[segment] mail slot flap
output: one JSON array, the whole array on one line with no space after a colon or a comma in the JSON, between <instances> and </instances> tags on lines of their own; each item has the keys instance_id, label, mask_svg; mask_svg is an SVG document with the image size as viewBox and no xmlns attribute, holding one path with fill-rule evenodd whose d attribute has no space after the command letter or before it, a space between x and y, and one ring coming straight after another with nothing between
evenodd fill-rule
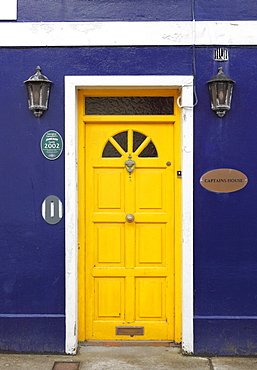
<instances>
[{"instance_id":1,"label":"mail slot flap","mask_svg":"<svg viewBox=\"0 0 257 370\"><path fill-rule=\"evenodd\" d=\"M125 326L116 326L116 335L127 335L131 336L138 335L144 335L144 327L140 326L135 327L129 326L131 327Z\"/></svg>"}]
</instances>

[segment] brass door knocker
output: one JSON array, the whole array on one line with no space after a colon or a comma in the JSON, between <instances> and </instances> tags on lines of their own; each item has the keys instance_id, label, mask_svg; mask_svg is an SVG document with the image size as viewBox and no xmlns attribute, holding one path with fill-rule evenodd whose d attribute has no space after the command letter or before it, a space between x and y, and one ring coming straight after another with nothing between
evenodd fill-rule
<instances>
[{"instance_id":1,"label":"brass door knocker","mask_svg":"<svg viewBox=\"0 0 257 370\"><path fill-rule=\"evenodd\" d=\"M130 155L128 156L128 160L124 162L126 170L129 172L130 175L134 170L136 163L136 162L132 160L132 156Z\"/></svg>"}]
</instances>

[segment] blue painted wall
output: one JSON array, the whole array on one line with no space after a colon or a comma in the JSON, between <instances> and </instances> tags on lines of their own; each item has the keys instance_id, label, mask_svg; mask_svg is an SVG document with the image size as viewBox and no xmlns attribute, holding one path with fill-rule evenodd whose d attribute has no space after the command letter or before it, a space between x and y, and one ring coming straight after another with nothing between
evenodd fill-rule
<instances>
[{"instance_id":1,"label":"blue painted wall","mask_svg":"<svg viewBox=\"0 0 257 370\"><path fill-rule=\"evenodd\" d=\"M257 135L256 74L257 47L229 47L229 62L223 62L224 72L236 81L231 109L224 118L220 119L211 111L206 81L216 74L219 64L213 61L213 47L196 47L194 54L191 47L28 48L0 48L0 94L1 98L0 143L0 350L51 352L63 352L65 338L64 275L64 219L56 225L47 225L41 217L41 204L47 195L57 195L64 203L64 155L54 161L49 161L40 153L40 139L47 130L55 129L64 137L64 75L192 75L193 55L195 54L195 78L198 101L194 111L194 146L195 150L194 167L194 303L195 354L204 353L231 355L257 354L256 320L257 240L256 183ZM251 20L257 12L257 5L251 1L242 2L225 0L208 3L204 0L158 1L134 1L62 0L41 2L34 0L18 0L18 21L103 21L122 20L126 21L191 20L194 13L197 20ZM221 167L233 168L244 172L249 180L248 186L238 192L226 194L218 194L207 191L199 183L200 177L207 171ZM23 81L33 74L37 65L42 66L42 72L54 82L51 92L49 109L39 120L27 108L26 90Z\"/></svg>"},{"instance_id":2,"label":"blue painted wall","mask_svg":"<svg viewBox=\"0 0 257 370\"><path fill-rule=\"evenodd\" d=\"M241 0L217 0L213 1L199 0L195 0L195 14L196 20L210 21L214 21L221 20L225 21L252 20L257 20L257 4L255 1L247 0L242 2Z\"/></svg>"},{"instance_id":3,"label":"blue painted wall","mask_svg":"<svg viewBox=\"0 0 257 370\"><path fill-rule=\"evenodd\" d=\"M18 21L24 22L59 21L94 21L182 21L191 20L194 14L195 20L257 20L257 2L248 0L244 1L238 0L234 0L231 6L231 0L217 0L213 1L199 0L116 0L109 1L103 0L75 0L71 1L67 0L46 0L43 2L36 0L18 0Z\"/></svg>"},{"instance_id":4,"label":"blue painted wall","mask_svg":"<svg viewBox=\"0 0 257 370\"><path fill-rule=\"evenodd\" d=\"M256 67L254 61L257 56L257 48L229 48L229 62L223 62L224 72L236 81L231 109L224 118L220 119L208 108L209 103L206 82L213 75L217 73L218 64L212 60L213 48L198 48L196 54L197 75L196 79L199 102L195 110L195 165L194 174L195 178L194 193L195 206L194 211L195 222L194 231L195 314L197 319L195 323L195 353L248 354L257 354L256 330L257 320L251 320L253 316L257 316L256 309L257 305L256 284L257 271L256 196L257 170L256 172L257 150L256 142L257 132L256 120L257 108L255 102L256 86L255 81ZM199 180L204 173L215 168L230 168L240 170L248 177L249 183L244 189L233 193L219 194L207 191L200 185ZM245 316L250 317L247 321Z\"/></svg>"},{"instance_id":5,"label":"blue painted wall","mask_svg":"<svg viewBox=\"0 0 257 370\"><path fill-rule=\"evenodd\" d=\"M152 21L175 20L191 20L191 0L114 0L109 1L103 0L54 0L45 0L43 2L36 0L19 0L18 5L18 20L21 21L69 21Z\"/></svg>"},{"instance_id":6,"label":"blue painted wall","mask_svg":"<svg viewBox=\"0 0 257 370\"><path fill-rule=\"evenodd\" d=\"M1 104L0 149L0 190L0 246L1 250L0 271L0 349L20 351L43 351L64 352L64 274L64 218L56 225L48 225L41 216L41 203L49 195L57 195L64 203L64 155L54 161L47 160L40 152L40 139L47 130L54 129L64 136L64 75L98 75L191 74L191 53L190 48L181 47L173 48L166 47L142 48L86 48L0 49L0 78L2 82L0 86ZM23 81L33 74L37 65L42 66L42 71L53 83L50 98L49 109L39 120L28 110L26 88Z\"/></svg>"}]
</instances>

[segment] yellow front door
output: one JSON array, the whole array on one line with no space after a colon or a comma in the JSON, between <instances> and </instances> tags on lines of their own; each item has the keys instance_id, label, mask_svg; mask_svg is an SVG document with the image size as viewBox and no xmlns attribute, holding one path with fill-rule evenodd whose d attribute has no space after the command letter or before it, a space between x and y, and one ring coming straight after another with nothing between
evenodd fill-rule
<instances>
[{"instance_id":1,"label":"yellow front door","mask_svg":"<svg viewBox=\"0 0 257 370\"><path fill-rule=\"evenodd\" d=\"M176 246L175 239L175 167L174 122L139 122L135 119L131 122L84 122L83 152L79 158L85 163L80 172L80 203L79 214L84 223L80 225L80 266L79 340L180 340L180 330L175 320L175 307L181 304L176 302L175 259Z\"/></svg>"}]
</instances>

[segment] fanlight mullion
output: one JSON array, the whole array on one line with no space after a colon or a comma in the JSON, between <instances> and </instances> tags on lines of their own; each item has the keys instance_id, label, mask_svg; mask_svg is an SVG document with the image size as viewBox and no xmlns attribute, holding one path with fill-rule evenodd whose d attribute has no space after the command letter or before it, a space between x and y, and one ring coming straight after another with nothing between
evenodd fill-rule
<instances>
[{"instance_id":1,"label":"fanlight mullion","mask_svg":"<svg viewBox=\"0 0 257 370\"><path fill-rule=\"evenodd\" d=\"M150 136L149 138L148 136L143 142L137 149L134 154L137 156L142 152L149 143L151 140Z\"/></svg>"},{"instance_id":2,"label":"fanlight mullion","mask_svg":"<svg viewBox=\"0 0 257 370\"><path fill-rule=\"evenodd\" d=\"M113 140L113 137L110 137L109 140L111 143L123 157L126 153L117 142L114 138Z\"/></svg>"}]
</instances>

